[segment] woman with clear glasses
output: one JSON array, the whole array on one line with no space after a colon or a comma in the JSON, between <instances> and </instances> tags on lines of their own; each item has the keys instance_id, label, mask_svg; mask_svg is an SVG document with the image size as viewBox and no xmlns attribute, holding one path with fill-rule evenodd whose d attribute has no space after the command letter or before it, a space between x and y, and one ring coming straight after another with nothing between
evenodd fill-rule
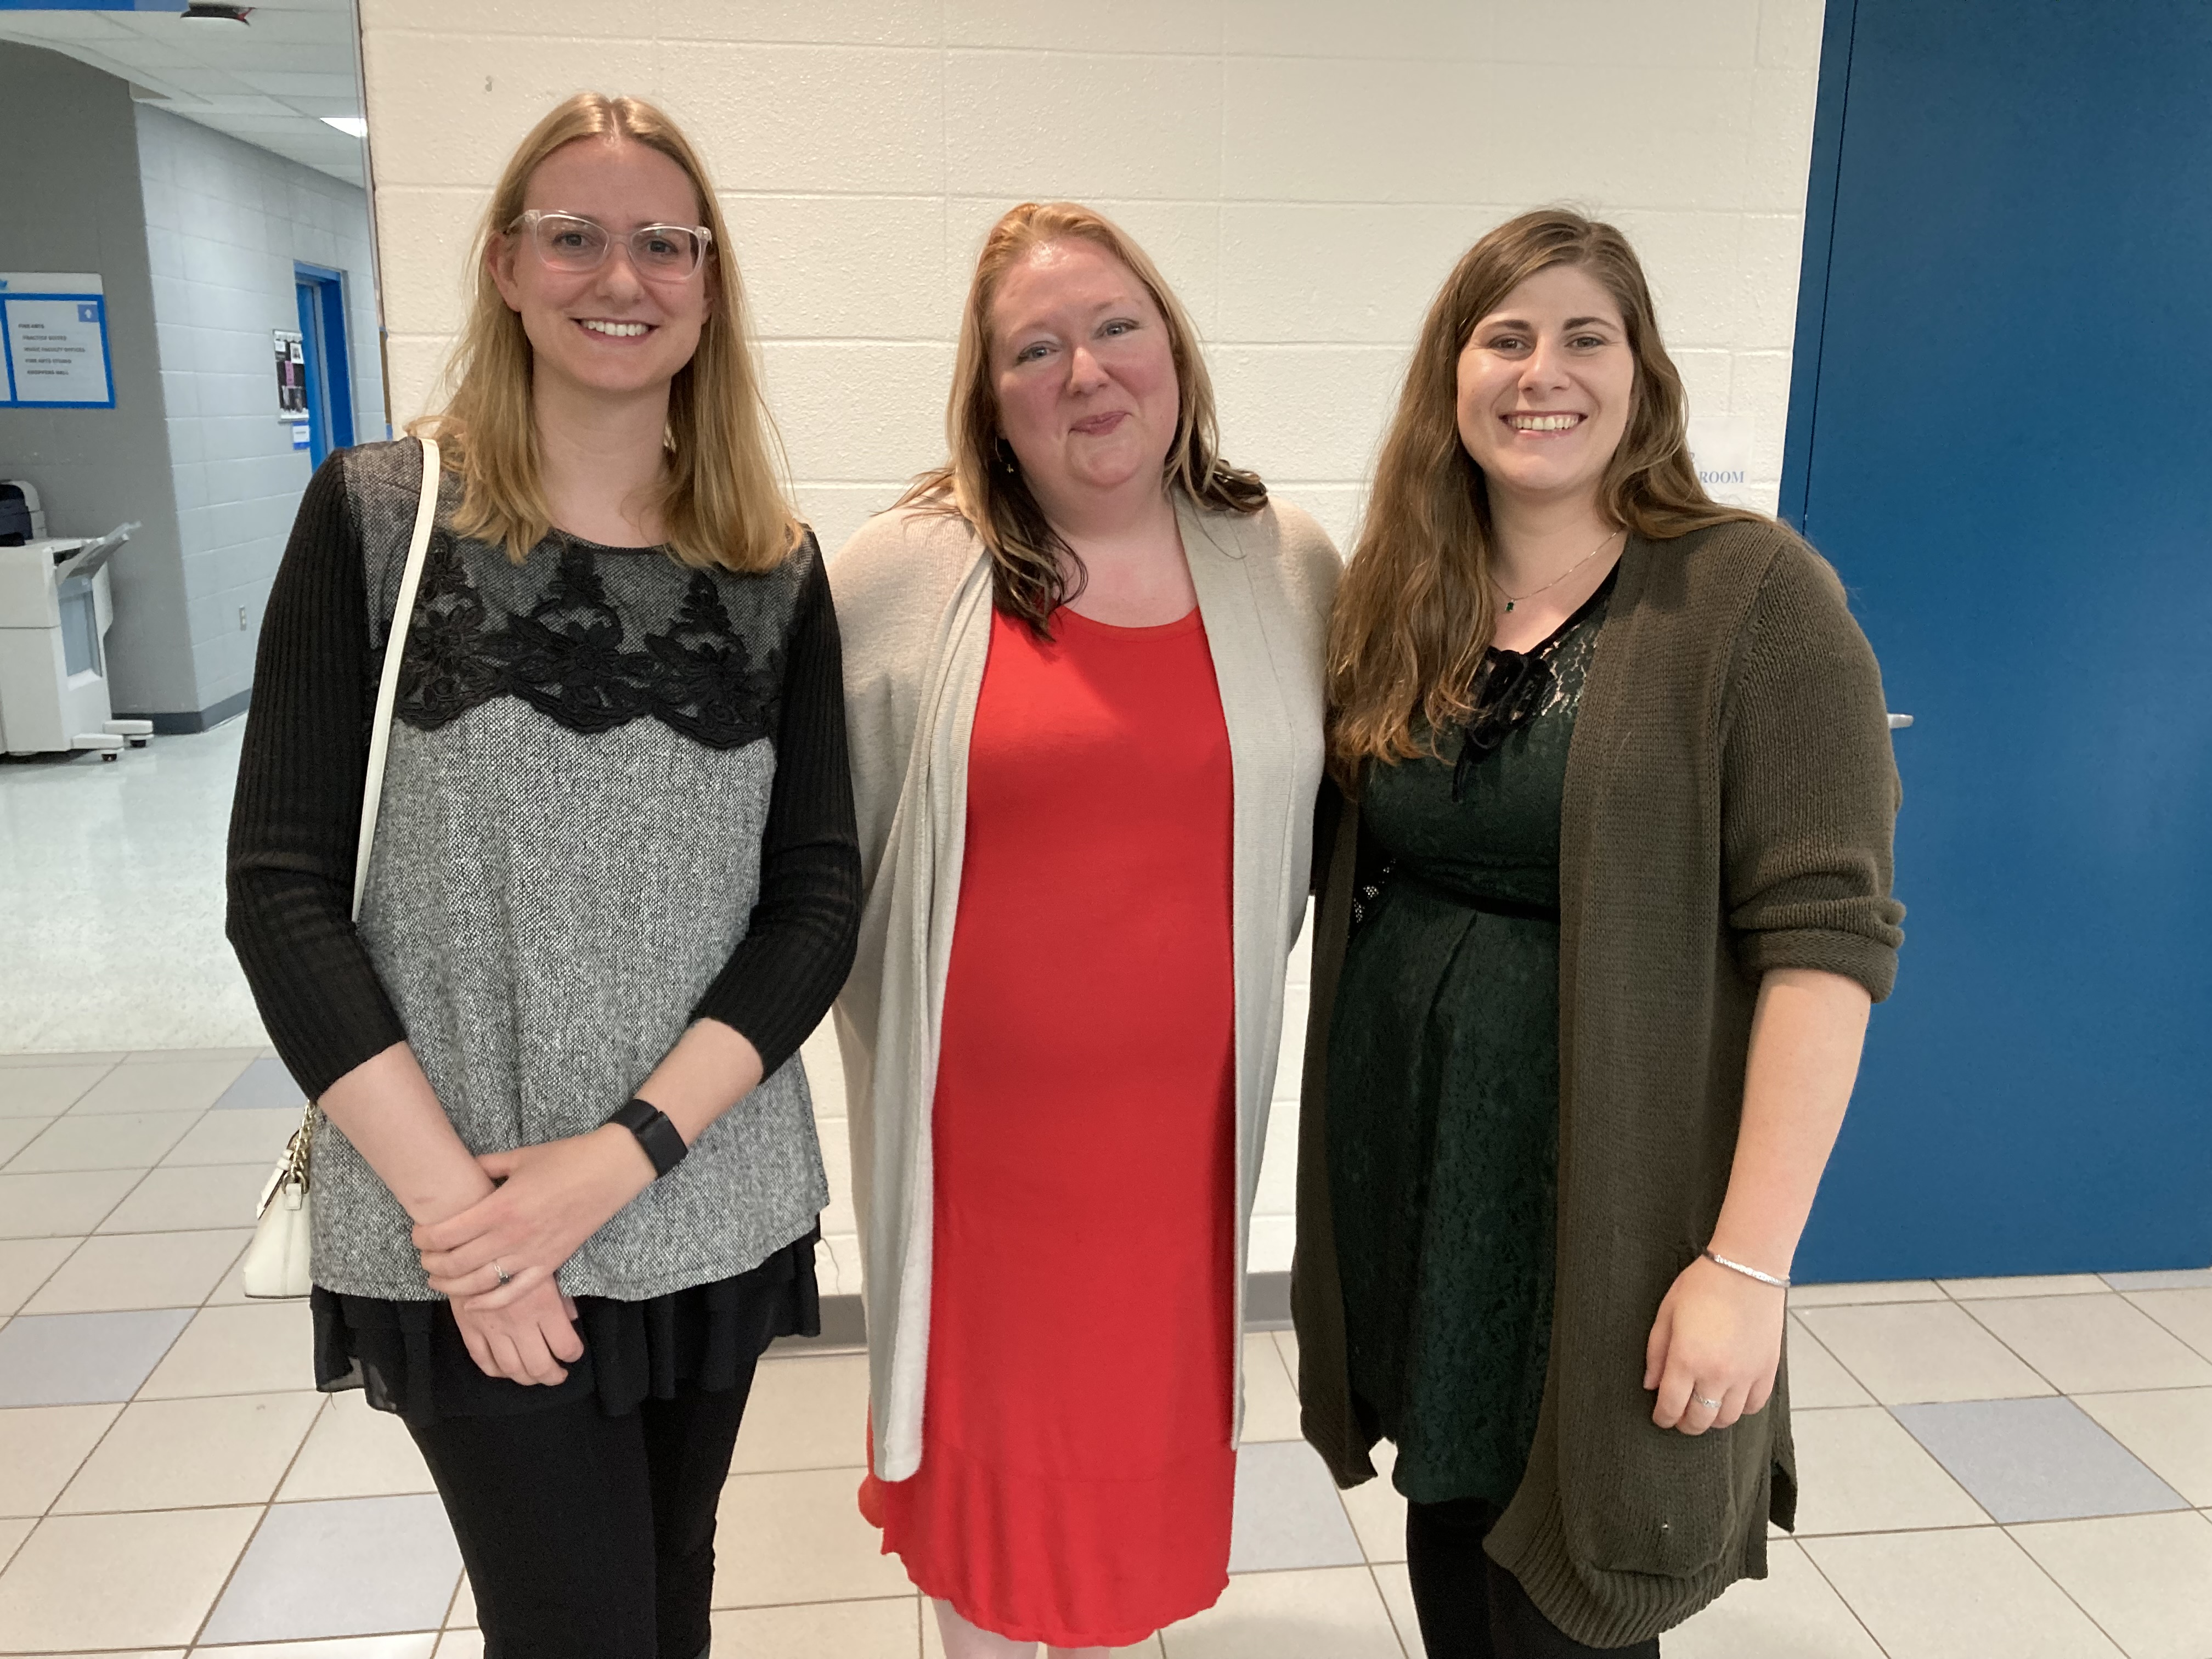
<instances>
[{"instance_id":1,"label":"woman with clear glasses","mask_svg":"<svg viewBox=\"0 0 2212 1659\"><path fill-rule=\"evenodd\" d=\"M1656 1658L1659 1635L1765 1564L1768 1519L1790 1526L1796 1498L1782 1358L1789 1267L1852 1087L1871 1002L1891 989L1901 935L1889 878L1898 789L1877 665L1827 564L1774 520L1708 498L1688 456L1684 395L1634 251L1613 227L1553 209L1518 216L1480 240L1444 281L1417 343L1330 631L1332 769L1352 798L1332 833L1316 933L1304 1092L1293 1291L1304 1431L1345 1486L1373 1477L1376 1442L1393 1442L1413 1597L1430 1659Z\"/></svg>"},{"instance_id":2,"label":"woman with clear glasses","mask_svg":"<svg viewBox=\"0 0 2212 1659\"><path fill-rule=\"evenodd\" d=\"M398 702L358 922L349 916L374 698L428 456L412 438L333 454L308 486L268 608L231 835L229 930L276 1047L323 1115L313 1144L315 1376L404 1418L453 1522L492 1659L696 1659L707 1650L715 1511L757 1357L775 1335L818 1330L813 1249L827 1189L798 1048L847 974L858 915L858 872L836 624L819 552L779 489L738 282L711 185L684 135L648 104L584 94L557 106L521 143L493 194L448 404L416 429L439 444L434 529L400 660Z\"/></svg>"},{"instance_id":3,"label":"woman with clear glasses","mask_svg":"<svg viewBox=\"0 0 2212 1659\"><path fill-rule=\"evenodd\" d=\"M1104 1653L1210 1606L1225 1587L1240 1383L1243 1265L1282 1018L1283 967L1307 897L1311 812L1322 763L1321 631L1340 562L1318 526L1221 458L1209 380L1193 328L1153 264L1119 228L1080 205L1024 204L985 239L963 314L947 418L951 457L838 554L831 574L848 640L847 690L867 893L858 963L839 1004L868 1303L873 1448L862 1504L935 1608L948 1659Z\"/></svg>"}]
</instances>

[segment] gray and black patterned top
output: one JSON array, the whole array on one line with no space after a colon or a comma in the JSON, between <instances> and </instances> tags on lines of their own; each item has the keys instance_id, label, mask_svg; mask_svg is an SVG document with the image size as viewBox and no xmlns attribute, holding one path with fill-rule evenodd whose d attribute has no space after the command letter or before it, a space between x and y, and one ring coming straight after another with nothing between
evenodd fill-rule
<instances>
[{"instance_id":1,"label":"gray and black patterned top","mask_svg":"<svg viewBox=\"0 0 2212 1659\"><path fill-rule=\"evenodd\" d=\"M860 889L836 625L820 556L811 535L777 570L753 576L688 567L660 550L600 547L555 530L523 561L445 529L460 494L449 476L408 639L370 874L358 927L348 916L370 718L420 482L420 447L404 440L334 454L311 482L266 612L231 836L228 930L277 1049L310 1097L394 1042L409 1042L464 1140L477 1153L586 1133L629 1097L696 1017L719 1018L753 1041L769 1072L761 1086L700 1137L689 1157L590 1238L558 1275L570 1294L640 1300L740 1273L809 1231L828 1194L798 1045L830 1004L850 963ZM340 1133L326 1122L316 1141L313 1278L325 1290L397 1300L431 1300L400 1206Z\"/></svg>"}]
</instances>

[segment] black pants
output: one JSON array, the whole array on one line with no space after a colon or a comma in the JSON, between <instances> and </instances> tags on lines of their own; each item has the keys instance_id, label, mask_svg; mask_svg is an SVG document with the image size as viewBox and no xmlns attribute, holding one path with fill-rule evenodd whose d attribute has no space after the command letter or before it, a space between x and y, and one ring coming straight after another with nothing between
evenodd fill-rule
<instances>
[{"instance_id":1,"label":"black pants","mask_svg":"<svg viewBox=\"0 0 2212 1659\"><path fill-rule=\"evenodd\" d=\"M1620 1659L1660 1659L1656 1638L1625 1648L1594 1649L1576 1642L1559 1631L1533 1602L1515 1577L1486 1555L1482 1543L1502 1513L1497 1507L1480 1499L1460 1499L1435 1504L1408 1503L1407 1532L1409 1577L1420 1631L1429 1659L1592 1659L1600 1655L1620 1656Z\"/></svg>"},{"instance_id":2,"label":"black pants","mask_svg":"<svg viewBox=\"0 0 2212 1659\"><path fill-rule=\"evenodd\" d=\"M506 1416L454 1417L410 1425L451 1519L477 1601L487 1659L702 1659L708 1647L715 1514L753 1374L745 1366L735 1388L710 1393L685 1384L672 1400L647 1399L629 1414L605 1417L593 1397Z\"/></svg>"}]
</instances>

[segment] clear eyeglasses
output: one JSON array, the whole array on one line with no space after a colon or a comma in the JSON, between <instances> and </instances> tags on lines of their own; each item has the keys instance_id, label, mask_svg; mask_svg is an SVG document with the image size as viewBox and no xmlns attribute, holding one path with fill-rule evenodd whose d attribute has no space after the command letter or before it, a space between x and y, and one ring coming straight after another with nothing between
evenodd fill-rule
<instances>
[{"instance_id":1,"label":"clear eyeglasses","mask_svg":"<svg viewBox=\"0 0 2212 1659\"><path fill-rule=\"evenodd\" d=\"M589 273L604 264L617 237L605 227L587 216L559 211L531 209L520 215L509 227L510 233L519 229L527 233L540 259L550 268L573 274ZM704 226L649 224L630 232L625 239L632 266L641 277L673 283L687 279L696 271L712 240L712 229Z\"/></svg>"}]
</instances>

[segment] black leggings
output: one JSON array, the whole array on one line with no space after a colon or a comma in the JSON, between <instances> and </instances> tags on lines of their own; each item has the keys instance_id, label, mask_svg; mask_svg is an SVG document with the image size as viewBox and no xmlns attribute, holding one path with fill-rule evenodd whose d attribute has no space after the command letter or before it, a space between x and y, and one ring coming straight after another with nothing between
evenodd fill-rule
<instances>
[{"instance_id":1,"label":"black leggings","mask_svg":"<svg viewBox=\"0 0 2212 1659\"><path fill-rule=\"evenodd\" d=\"M1516 1577L1486 1555L1483 1541L1503 1511L1480 1499L1459 1499L1434 1504L1408 1503L1407 1529L1409 1577L1419 1627L1429 1659L1591 1659L1604 1654L1624 1659L1660 1659L1657 1638L1623 1648L1595 1649L1577 1643L1553 1626L1528 1596Z\"/></svg>"},{"instance_id":2,"label":"black leggings","mask_svg":"<svg viewBox=\"0 0 2212 1659\"><path fill-rule=\"evenodd\" d=\"M702 1659L708 1650L716 1510L752 1377L747 1365L732 1389L708 1393L684 1384L672 1400L647 1399L625 1415L605 1417L592 1396L514 1415L448 1418L408 1425L424 1456L452 1522L477 1601L487 1659Z\"/></svg>"}]
</instances>

